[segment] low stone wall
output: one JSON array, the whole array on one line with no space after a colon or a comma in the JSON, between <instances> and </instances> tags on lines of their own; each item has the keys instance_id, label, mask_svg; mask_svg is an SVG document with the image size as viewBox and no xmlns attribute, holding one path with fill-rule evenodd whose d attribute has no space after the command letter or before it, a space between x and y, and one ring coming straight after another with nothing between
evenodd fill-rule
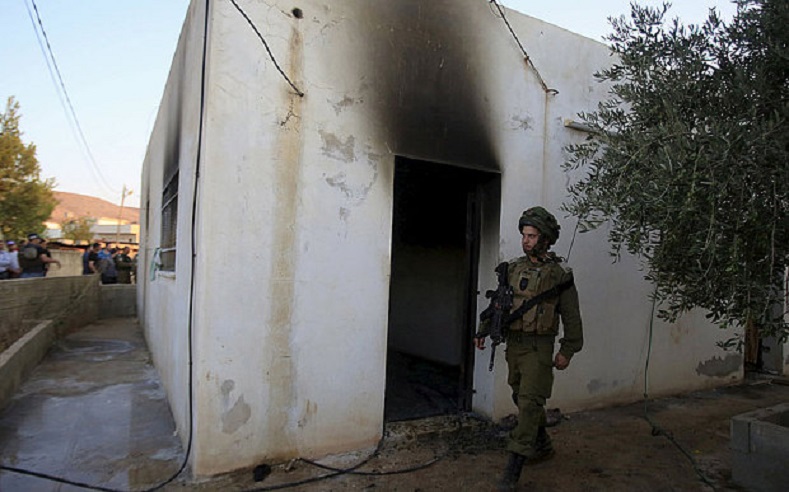
<instances>
[{"instance_id":1,"label":"low stone wall","mask_svg":"<svg viewBox=\"0 0 789 492\"><path fill-rule=\"evenodd\" d=\"M51 320L58 336L68 333L98 319L99 307L99 276L80 276L18 279L0 281L0 351L10 346L31 328L30 320Z\"/></svg>"},{"instance_id":2,"label":"low stone wall","mask_svg":"<svg viewBox=\"0 0 789 492\"><path fill-rule=\"evenodd\" d=\"M28 329L23 335L7 348L0 353L0 409L4 408L30 373L40 362L45 356L56 337L53 320L46 320L35 324L31 324L32 328Z\"/></svg>"},{"instance_id":3,"label":"low stone wall","mask_svg":"<svg viewBox=\"0 0 789 492\"><path fill-rule=\"evenodd\" d=\"M0 410L4 407L30 373L46 354L55 340L101 318L132 317L136 316L136 285L100 285L98 275L88 276L77 275L66 277L53 277L7 280L0 282Z\"/></svg>"}]
</instances>

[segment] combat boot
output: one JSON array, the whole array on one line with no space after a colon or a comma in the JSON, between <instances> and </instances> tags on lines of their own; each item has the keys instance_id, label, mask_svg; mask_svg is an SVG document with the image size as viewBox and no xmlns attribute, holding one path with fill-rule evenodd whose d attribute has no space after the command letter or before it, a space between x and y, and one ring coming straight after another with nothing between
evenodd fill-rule
<instances>
[{"instance_id":1,"label":"combat boot","mask_svg":"<svg viewBox=\"0 0 789 492\"><path fill-rule=\"evenodd\" d=\"M535 443L535 456L527 461L531 464L536 463L552 458L555 454L550 437L547 432L545 426L539 426L538 433Z\"/></svg>"},{"instance_id":2,"label":"combat boot","mask_svg":"<svg viewBox=\"0 0 789 492\"><path fill-rule=\"evenodd\" d=\"M524 464L526 461L526 457L517 453L510 452L508 461L502 477L498 485L497 490L501 492L510 491L515 491L516 487L521 475Z\"/></svg>"}]
</instances>

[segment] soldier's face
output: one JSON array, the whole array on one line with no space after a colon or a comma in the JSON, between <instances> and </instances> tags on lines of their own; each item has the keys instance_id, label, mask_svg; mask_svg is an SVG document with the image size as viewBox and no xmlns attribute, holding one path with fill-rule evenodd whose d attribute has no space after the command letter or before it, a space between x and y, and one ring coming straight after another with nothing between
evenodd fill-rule
<instances>
[{"instance_id":1,"label":"soldier's face","mask_svg":"<svg viewBox=\"0 0 789 492\"><path fill-rule=\"evenodd\" d=\"M529 253L533 252L539 241L540 237L540 233L538 229L532 226L524 226L521 231L522 237L522 247L524 252Z\"/></svg>"}]
</instances>

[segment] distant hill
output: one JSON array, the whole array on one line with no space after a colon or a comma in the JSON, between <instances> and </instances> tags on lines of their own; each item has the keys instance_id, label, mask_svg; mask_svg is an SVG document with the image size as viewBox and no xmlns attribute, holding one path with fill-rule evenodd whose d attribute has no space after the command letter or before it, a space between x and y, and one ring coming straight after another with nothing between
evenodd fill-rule
<instances>
[{"instance_id":1,"label":"distant hill","mask_svg":"<svg viewBox=\"0 0 789 492\"><path fill-rule=\"evenodd\" d=\"M104 217L117 219L120 211L120 206L99 198L95 197L66 192L54 191L53 193L58 203L51 216L50 221L58 223L62 223L68 220L83 217L88 217L98 219ZM122 220L126 220L134 224L139 224L139 219L140 209L132 207L124 206L122 213Z\"/></svg>"}]
</instances>

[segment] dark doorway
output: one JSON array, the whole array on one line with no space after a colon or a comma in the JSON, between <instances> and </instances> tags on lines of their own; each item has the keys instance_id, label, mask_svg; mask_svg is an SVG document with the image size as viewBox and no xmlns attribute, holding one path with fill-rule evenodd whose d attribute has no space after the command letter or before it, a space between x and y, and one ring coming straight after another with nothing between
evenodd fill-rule
<instances>
[{"instance_id":1,"label":"dark doorway","mask_svg":"<svg viewBox=\"0 0 789 492\"><path fill-rule=\"evenodd\" d=\"M470 340L475 329L477 270L480 241L480 195L482 187L494 174L430 162L397 157L395 170L391 276L390 291L385 418L387 422L413 419L452 413L470 409L473 367L473 355Z\"/></svg>"}]
</instances>

